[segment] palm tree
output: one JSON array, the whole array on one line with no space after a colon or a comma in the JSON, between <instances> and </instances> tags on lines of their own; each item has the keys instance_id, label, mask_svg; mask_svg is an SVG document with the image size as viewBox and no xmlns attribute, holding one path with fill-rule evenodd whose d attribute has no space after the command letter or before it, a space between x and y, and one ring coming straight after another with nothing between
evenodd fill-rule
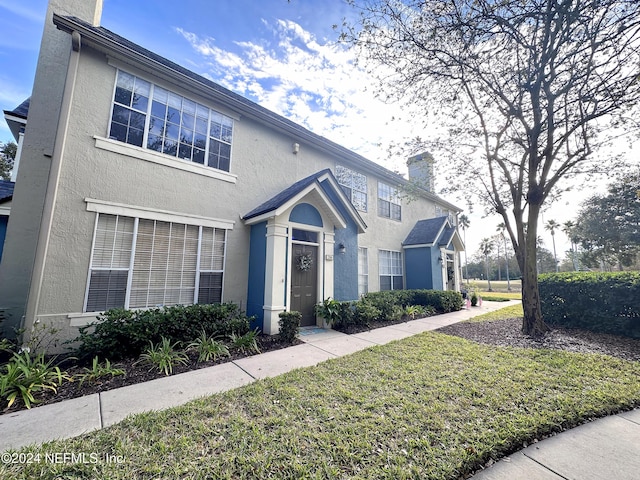
<instances>
[{"instance_id":1,"label":"palm tree","mask_svg":"<svg viewBox=\"0 0 640 480\"><path fill-rule=\"evenodd\" d=\"M470 221L467 215L464 214L459 216L459 225L463 231L463 238L465 246L465 276L468 286L469 281L467 261L467 257L466 236L466 230L470 225Z\"/></svg>"},{"instance_id":2,"label":"palm tree","mask_svg":"<svg viewBox=\"0 0 640 480\"><path fill-rule=\"evenodd\" d=\"M560 226L561 225L554 220L552 219L546 222L545 227L546 230L550 231L552 237L554 256L556 273L559 271L556 251L555 238L555 229L559 228Z\"/></svg>"},{"instance_id":3,"label":"palm tree","mask_svg":"<svg viewBox=\"0 0 640 480\"><path fill-rule=\"evenodd\" d=\"M499 231L504 243L505 261L506 268L507 286L507 290L511 292L510 281L509 270L508 259L507 242L505 234L506 225L505 225L504 221L497 226L497 230Z\"/></svg>"},{"instance_id":4,"label":"palm tree","mask_svg":"<svg viewBox=\"0 0 640 480\"><path fill-rule=\"evenodd\" d=\"M576 223L568 219L562 226L562 230L570 241L571 247L571 255L574 271L578 271L579 269L577 254L577 245L578 241L576 237Z\"/></svg>"},{"instance_id":5,"label":"palm tree","mask_svg":"<svg viewBox=\"0 0 640 480\"><path fill-rule=\"evenodd\" d=\"M480 246L480 250L485 257L485 268L487 277L488 285L488 291L492 291L490 279L489 274L489 256L493 249L494 245L492 240L488 238L484 238L481 242Z\"/></svg>"}]
</instances>

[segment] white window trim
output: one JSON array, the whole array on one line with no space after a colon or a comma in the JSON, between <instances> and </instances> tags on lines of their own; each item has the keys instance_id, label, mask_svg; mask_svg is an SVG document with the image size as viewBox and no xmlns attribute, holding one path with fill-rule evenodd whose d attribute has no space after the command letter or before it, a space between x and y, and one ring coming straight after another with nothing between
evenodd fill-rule
<instances>
[{"instance_id":1,"label":"white window trim","mask_svg":"<svg viewBox=\"0 0 640 480\"><path fill-rule=\"evenodd\" d=\"M198 303L199 287L199 279L201 273L212 273L221 272L224 278L226 271L226 260L228 241L228 231L233 226L233 222L230 222L231 227L227 228L199 223L187 223L187 225L198 226L199 230L198 235L198 244L195 281L194 298L194 304ZM200 261L202 238L202 228L211 227L225 230L225 243L223 257L223 264L221 270L200 270ZM79 314L69 314L68 317L71 321L71 326L82 326L87 324L103 312L86 311L90 287L91 275L93 271L93 258L99 214L102 213L111 215L126 216L131 216L127 214L112 213L112 211L103 211L96 210L89 210L99 213L96 216L93 231L93 237L91 247L91 252L83 305L83 312ZM125 296L125 300L123 308L134 310L145 310L153 307L130 308L129 304L131 292L131 286L133 275L133 268L135 256L135 248L137 240L139 219L162 221L177 223L171 220L161 218L144 217L134 217L134 236L132 240L132 246L129 269L120 269L129 272ZM221 300L224 301L224 281L223 279L221 294ZM106 205L106 210L110 210L109 205Z\"/></svg>"},{"instance_id":2,"label":"white window trim","mask_svg":"<svg viewBox=\"0 0 640 480\"><path fill-rule=\"evenodd\" d=\"M349 171L353 174L361 175L365 180L365 190L363 191L354 189L353 185L348 185L342 184L337 178L339 186L344 186L350 189L351 193L351 198L348 198L356 210L367 213L369 209L369 202L368 181L368 176L362 173L340 164L336 164L336 175L338 167L342 168ZM354 192L365 193L365 210L356 207L353 200Z\"/></svg>"},{"instance_id":3,"label":"white window trim","mask_svg":"<svg viewBox=\"0 0 640 480\"><path fill-rule=\"evenodd\" d=\"M363 295L369 292L369 285L370 285L369 281L370 277L369 272L369 247L360 247L359 245L358 250L358 291L360 284L360 277L366 277L366 291ZM360 257L359 257L361 248L365 253L366 257L365 262L366 260L366 273L361 273L360 270Z\"/></svg>"},{"instance_id":4,"label":"white window trim","mask_svg":"<svg viewBox=\"0 0 640 480\"><path fill-rule=\"evenodd\" d=\"M402 277L403 286L402 290L406 289L406 284L404 262L404 256L402 251L394 250L378 249L378 290L381 291L380 277L384 276L387 277L391 277L391 291L396 290L393 287L393 277ZM392 274L384 275L380 273L380 252L385 252L398 253L400 256L400 265L402 269L402 275Z\"/></svg>"},{"instance_id":5,"label":"white window trim","mask_svg":"<svg viewBox=\"0 0 640 480\"><path fill-rule=\"evenodd\" d=\"M183 214L169 211L129 205L89 198L83 199L87 204L87 211L89 211L106 214L126 216L135 218L139 218L191 225L218 228L232 231L235 221L187 214Z\"/></svg>"},{"instance_id":6,"label":"white window trim","mask_svg":"<svg viewBox=\"0 0 640 480\"><path fill-rule=\"evenodd\" d=\"M399 195L399 189L387 183L378 180L377 185L377 192L376 203L377 213L380 218L384 218L398 222L402 222L402 204L400 198L398 198L398 203L380 197L380 186L383 185L396 192L396 195ZM381 200L390 203L390 205L397 205L400 209L400 217L399 219L391 217L391 206L390 209L390 215L386 216L381 214L378 201Z\"/></svg>"},{"instance_id":7,"label":"white window trim","mask_svg":"<svg viewBox=\"0 0 640 480\"><path fill-rule=\"evenodd\" d=\"M94 136L95 144L96 148L127 156L133 158L161 165L172 168L189 172L235 184L237 181L237 175L226 172L223 170L216 169L185 160L160 153L141 147L139 147L115 140L98 136Z\"/></svg>"}]
</instances>

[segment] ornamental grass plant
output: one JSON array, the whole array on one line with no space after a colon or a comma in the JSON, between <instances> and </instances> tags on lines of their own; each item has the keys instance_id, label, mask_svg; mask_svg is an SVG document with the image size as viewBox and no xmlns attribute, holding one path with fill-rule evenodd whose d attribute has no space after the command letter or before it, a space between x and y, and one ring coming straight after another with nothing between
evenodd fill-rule
<instances>
[{"instance_id":1,"label":"ornamental grass plant","mask_svg":"<svg viewBox=\"0 0 640 480\"><path fill-rule=\"evenodd\" d=\"M204 398L166 411L136 415L112 427L75 438L22 449L20 453L91 452L123 458L120 463L0 465L0 478L99 478L122 479L164 478L181 479L212 478L257 479L339 478L378 479L420 478L454 480L535 440L600 416L632 408L640 404L640 364L603 355L570 353L562 351L489 346L435 332L426 333L260 381L238 389Z\"/></svg>"}]
</instances>

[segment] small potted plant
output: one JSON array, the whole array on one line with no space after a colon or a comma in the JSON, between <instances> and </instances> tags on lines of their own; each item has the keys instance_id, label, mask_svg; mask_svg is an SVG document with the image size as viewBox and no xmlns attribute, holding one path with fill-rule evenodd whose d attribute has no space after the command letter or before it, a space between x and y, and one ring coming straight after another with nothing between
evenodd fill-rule
<instances>
[{"instance_id":1,"label":"small potted plant","mask_svg":"<svg viewBox=\"0 0 640 480\"><path fill-rule=\"evenodd\" d=\"M322 302L315 306L315 314L323 319L323 328L330 328L340 317L340 302L329 297Z\"/></svg>"},{"instance_id":2,"label":"small potted plant","mask_svg":"<svg viewBox=\"0 0 640 480\"><path fill-rule=\"evenodd\" d=\"M474 291L473 291L470 299L471 303L471 306L477 306L479 297L477 293Z\"/></svg>"}]
</instances>

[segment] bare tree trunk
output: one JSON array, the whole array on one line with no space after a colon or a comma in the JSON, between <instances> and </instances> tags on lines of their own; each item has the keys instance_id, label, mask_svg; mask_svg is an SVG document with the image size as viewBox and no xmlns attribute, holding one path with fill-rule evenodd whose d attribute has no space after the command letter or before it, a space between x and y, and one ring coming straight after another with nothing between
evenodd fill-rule
<instances>
[{"instance_id":1,"label":"bare tree trunk","mask_svg":"<svg viewBox=\"0 0 640 480\"><path fill-rule=\"evenodd\" d=\"M522 263L521 268L524 266L522 280L522 300L524 316L523 321L522 332L527 335L536 338L543 336L550 329L544 322L542 318L538 285L538 279L536 259L537 217L538 213L536 207L530 206L529 219L526 235L526 240L522 254Z\"/></svg>"}]
</instances>

